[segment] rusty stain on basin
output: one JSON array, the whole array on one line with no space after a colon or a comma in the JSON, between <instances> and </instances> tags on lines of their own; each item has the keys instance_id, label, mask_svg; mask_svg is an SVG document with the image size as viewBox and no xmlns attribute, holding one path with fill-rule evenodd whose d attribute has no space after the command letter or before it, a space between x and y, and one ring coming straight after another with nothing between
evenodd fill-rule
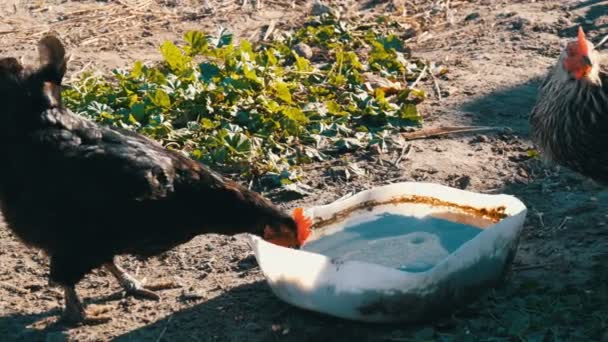
<instances>
[{"instance_id":1,"label":"rusty stain on basin","mask_svg":"<svg viewBox=\"0 0 608 342\"><path fill-rule=\"evenodd\" d=\"M457 204L426 196L409 195L411 196L402 196L394 197L388 200L379 201L377 200L369 200L339 211L334 214L329 218L325 219L316 219L312 227L313 230L320 229L324 227L338 222L347 218L354 212L360 210L372 210L374 207L391 204L396 205L409 203L412 204L426 204L435 207L439 207L450 208L461 212L461 216L453 212L449 212L445 213L444 219L468 224L484 228L498 222L503 218L507 216L504 205L492 208L477 208L470 206ZM442 214L437 212L434 216L438 217Z\"/></svg>"}]
</instances>

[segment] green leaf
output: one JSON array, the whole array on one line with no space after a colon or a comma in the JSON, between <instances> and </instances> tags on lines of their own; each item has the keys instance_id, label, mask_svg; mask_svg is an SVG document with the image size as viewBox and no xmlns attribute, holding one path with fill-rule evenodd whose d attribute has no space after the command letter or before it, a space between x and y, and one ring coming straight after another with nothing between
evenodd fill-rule
<instances>
[{"instance_id":1,"label":"green leaf","mask_svg":"<svg viewBox=\"0 0 608 342\"><path fill-rule=\"evenodd\" d=\"M359 140L352 138L344 138L340 139L335 142L335 146L340 150L345 151L350 151L358 149L362 147L363 146Z\"/></svg>"},{"instance_id":2,"label":"green leaf","mask_svg":"<svg viewBox=\"0 0 608 342\"><path fill-rule=\"evenodd\" d=\"M210 63L201 63L199 66L201 74L200 77L205 83L209 83L213 80L212 79L220 75L220 69L217 65Z\"/></svg>"},{"instance_id":3,"label":"green leaf","mask_svg":"<svg viewBox=\"0 0 608 342\"><path fill-rule=\"evenodd\" d=\"M249 66L246 62L243 66L243 73L245 77L246 78L258 84L262 84L263 81L257 76L255 70L249 67Z\"/></svg>"},{"instance_id":4,"label":"green leaf","mask_svg":"<svg viewBox=\"0 0 608 342\"><path fill-rule=\"evenodd\" d=\"M331 100L325 102L325 105L327 108L328 113L335 116L344 116L348 115L348 112L344 111L340 105L336 102Z\"/></svg>"},{"instance_id":5,"label":"green leaf","mask_svg":"<svg viewBox=\"0 0 608 342\"><path fill-rule=\"evenodd\" d=\"M414 97L420 100L424 100L426 97L426 93L424 90L420 90L415 88L411 88L413 89L410 89L410 94Z\"/></svg>"},{"instance_id":6,"label":"green leaf","mask_svg":"<svg viewBox=\"0 0 608 342\"><path fill-rule=\"evenodd\" d=\"M241 133L230 133L225 139L227 146L233 151L237 153L251 153L251 142L248 137Z\"/></svg>"},{"instance_id":7,"label":"green leaf","mask_svg":"<svg viewBox=\"0 0 608 342\"><path fill-rule=\"evenodd\" d=\"M163 109L170 109L171 105L171 101L169 95L161 89L157 89L154 93L154 94L149 97L151 101L154 105Z\"/></svg>"},{"instance_id":8,"label":"green leaf","mask_svg":"<svg viewBox=\"0 0 608 342\"><path fill-rule=\"evenodd\" d=\"M226 147L218 147L220 148L213 149L209 155L210 159L214 162L220 164L224 163L227 160L228 156L228 152Z\"/></svg>"},{"instance_id":9,"label":"green leaf","mask_svg":"<svg viewBox=\"0 0 608 342\"><path fill-rule=\"evenodd\" d=\"M231 45L233 40L233 34L229 32L226 28L220 28L219 34L217 38L213 39L214 38L209 37L209 39L213 45L217 48L220 48L226 46Z\"/></svg>"},{"instance_id":10,"label":"green leaf","mask_svg":"<svg viewBox=\"0 0 608 342\"><path fill-rule=\"evenodd\" d=\"M413 104L405 104L399 111L399 116L401 119L415 121L413 122L418 122L422 120L418 113L416 106Z\"/></svg>"},{"instance_id":11,"label":"green leaf","mask_svg":"<svg viewBox=\"0 0 608 342\"><path fill-rule=\"evenodd\" d=\"M151 84L164 84L166 81L166 77L164 73L160 70L156 68L152 68L147 70L144 69L145 76L147 81Z\"/></svg>"},{"instance_id":12,"label":"green leaf","mask_svg":"<svg viewBox=\"0 0 608 342\"><path fill-rule=\"evenodd\" d=\"M294 54L294 55L296 62L296 66L298 71L305 71L303 72L311 71L312 69L311 65L310 67L310 62L305 58Z\"/></svg>"},{"instance_id":13,"label":"green leaf","mask_svg":"<svg viewBox=\"0 0 608 342\"><path fill-rule=\"evenodd\" d=\"M309 119L308 118L299 108L295 107L284 107L282 111L288 118L301 124L303 124L308 123Z\"/></svg>"},{"instance_id":14,"label":"green leaf","mask_svg":"<svg viewBox=\"0 0 608 342\"><path fill-rule=\"evenodd\" d=\"M201 126L203 129L210 130L217 128L220 125L219 122L216 122L211 120L207 118L202 118L200 121Z\"/></svg>"},{"instance_id":15,"label":"green leaf","mask_svg":"<svg viewBox=\"0 0 608 342\"><path fill-rule=\"evenodd\" d=\"M271 48L267 50L266 50L265 54L268 65L269 65L273 66L278 64L278 60L276 56L275 57L276 52L277 51Z\"/></svg>"},{"instance_id":16,"label":"green leaf","mask_svg":"<svg viewBox=\"0 0 608 342\"><path fill-rule=\"evenodd\" d=\"M293 103L291 94L288 87L286 83L282 82L276 82L274 86L277 97L289 104Z\"/></svg>"},{"instance_id":17,"label":"green leaf","mask_svg":"<svg viewBox=\"0 0 608 342\"><path fill-rule=\"evenodd\" d=\"M527 152L527 155L531 158L537 158L541 155L540 154L537 150L533 149L529 149Z\"/></svg>"},{"instance_id":18,"label":"green leaf","mask_svg":"<svg viewBox=\"0 0 608 342\"><path fill-rule=\"evenodd\" d=\"M166 63L167 63L171 70L180 72L184 70L189 62L190 61L189 57L184 55L179 48L169 41L166 41L162 44L160 49Z\"/></svg>"},{"instance_id":19,"label":"green leaf","mask_svg":"<svg viewBox=\"0 0 608 342\"><path fill-rule=\"evenodd\" d=\"M130 111L131 109L131 114L134 118L136 120L139 122L143 122L144 121L146 116L145 105L144 103L136 103L131 106Z\"/></svg>"},{"instance_id":20,"label":"green leaf","mask_svg":"<svg viewBox=\"0 0 608 342\"><path fill-rule=\"evenodd\" d=\"M132 71L131 69L130 76L131 78L138 79L143 76L143 63L140 61L136 61L133 66Z\"/></svg>"},{"instance_id":21,"label":"green leaf","mask_svg":"<svg viewBox=\"0 0 608 342\"><path fill-rule=\"evenodd\" d=\"M380 37L378 40L383 46L385 50L393 50L401 52L404 50L404 45L402 41L396 36L392 34L391 34L386 37Z\"/></svg>"},{"instance_id":22,"label":"green leaf","mask_svg":"<svg viewBox=\"0 0 608 342\"><path fill-rule=\"evenodd\" d=\"M375 98L380 104L385 105L387 104L387 101L385 97L385 93L381 88L377 88L374 90L375 94Z\"/></svg>"},{"instance_id":23,"label":"green leaf","mask_svg":"<svg viewBox=\"0 0 608 342\"><path fill-rule=\"evenodd\" d=\"M240 48L241 54L245 54L249 56L247 57L254 57L253 47L252 47L251 43L246 40L241 40L239 48Z\"/></svg>"},{"instance_id":24,"label":"green leaf","mask_svg":"<svg viewBox=\"0 0 608 342\"><path fill-rule=\"evenodd\" d=\"M189 56L194 56L202 54L207 50L208 44L207 38L205 34L201 32L197 31L189 31L184 34L184 40L188 45L184 48L186 52Z\"/></svg>"}]
</instances>

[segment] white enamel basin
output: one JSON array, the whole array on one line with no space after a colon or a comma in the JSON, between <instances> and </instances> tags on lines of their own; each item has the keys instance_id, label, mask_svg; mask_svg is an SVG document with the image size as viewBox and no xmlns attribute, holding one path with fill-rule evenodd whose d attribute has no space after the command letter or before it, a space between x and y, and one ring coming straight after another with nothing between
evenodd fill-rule
<instances>
[{"instance_id":1,"label":"white enamel basin","mask_svg":"<svg viewBox=\"0 0 608 342\"><path fill-rule=\"evenodd\" d=\"M325 221L320 229L314 231L302 249L298 250L277 246L250 234L250 242L259 265L274 294L284 301L298 307L347 319L371 322L411 322L429 319L453 311L481 295L483 291L501 282L505 271L514 258L527 210L524 204L513 196L505 195L481 194L430 183L404 182L373 188L327 205L306 209L304 214L313 219L316 229L320 222ZM423 271L412 272L368 262L331 257L304 250L309 246L360 222L367 222L384 213L399 213L422 218L436 217L445 213L451 206L405 203L374 206L372 210L362 209L350 212L341 219L329 224L325 220L332 218L335 214L369 201L382 202L404 197L417 196L434 199L453 204L455 208L493 209L502 207L505 217L483 229L448 253L443 250L440 260ZM388 253L387 249L380 248L377 253ZM404 245L403 252L407 252L408 245Z\"/></svg>"}]
</instances>

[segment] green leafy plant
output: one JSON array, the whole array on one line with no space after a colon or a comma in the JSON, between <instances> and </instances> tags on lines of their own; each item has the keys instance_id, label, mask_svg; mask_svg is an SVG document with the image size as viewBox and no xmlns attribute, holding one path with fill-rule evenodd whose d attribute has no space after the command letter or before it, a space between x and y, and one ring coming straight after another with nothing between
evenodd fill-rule
<instances>
[{"instance_id":1,"label":"green leafy plant","mask_svg":"<svg viewBox=\"0 0 608 342\"><path fill-rule=\"evenodd\" d=\"M242 173L278 173L295 165L325 158L328 152L362 148L376 143L387 134L408 125L420 125L422 120L415 106L425 99L424 92L406 86L379 86L367 79L372 75L392 85L417 78L423 63L409 61L402 42L393 34L379 34L368 28L351 27L330 17L315 19L288 37L268 44L253 45L245 40L235 43L231 34L223 29L216 36L194 31L185 33L183 46L179 47L168 40L159 47L164 61L155 65L137 62L128 70L115 70L111 77L94 77L86 74L64 91L65 104L72 110L95 120L146 134L169 148L182 151L191 157L220 168L227 168ZM314 52L310 60L294 52L294 46L301 43L309 45Z\"/></svg>"}]
</instances>

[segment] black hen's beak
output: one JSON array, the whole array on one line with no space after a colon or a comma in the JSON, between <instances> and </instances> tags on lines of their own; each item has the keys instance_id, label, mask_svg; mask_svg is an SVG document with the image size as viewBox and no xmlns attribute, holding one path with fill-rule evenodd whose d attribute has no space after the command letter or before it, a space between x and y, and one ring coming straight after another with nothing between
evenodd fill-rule
<instances>
[{"instance_id":1,"label":"black hen's beak","mask_svg":"<svg viewBox=\"0 0 608 342\"><path fill-rule=\"evenodd\" d=\"M43 92L44 96L47 101L50 108L57 108L61 106L61 87L53 82L44 82L43 87Z\"/></svg>"}]
</instances>

